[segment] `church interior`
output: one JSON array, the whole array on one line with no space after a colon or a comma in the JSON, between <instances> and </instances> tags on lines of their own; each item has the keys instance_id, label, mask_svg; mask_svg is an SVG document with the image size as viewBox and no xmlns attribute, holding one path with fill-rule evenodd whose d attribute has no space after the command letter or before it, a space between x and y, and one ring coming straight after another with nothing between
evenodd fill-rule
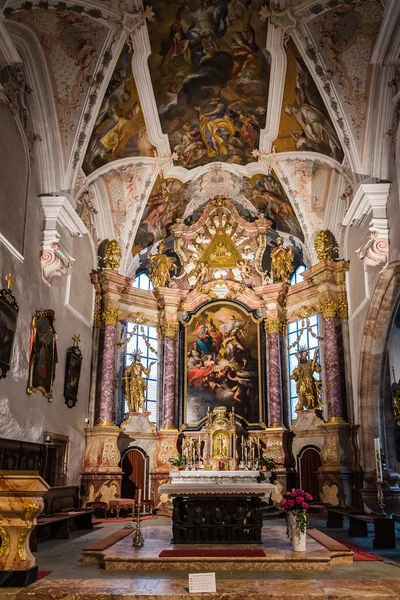
<instances>
[{"instance_id":1,"label":"church interior","mask_svg":"<svg viewBox=\"0 0 400 600\"><path fill-rule=\"evenodd\" d=\"M252 594L259 598L400 598L400 2L396 0L150 0L2 0L0 10L0 250L0 597L9 600L84 600L204 597L238 600Z\"/></svg>"}]
</instances>

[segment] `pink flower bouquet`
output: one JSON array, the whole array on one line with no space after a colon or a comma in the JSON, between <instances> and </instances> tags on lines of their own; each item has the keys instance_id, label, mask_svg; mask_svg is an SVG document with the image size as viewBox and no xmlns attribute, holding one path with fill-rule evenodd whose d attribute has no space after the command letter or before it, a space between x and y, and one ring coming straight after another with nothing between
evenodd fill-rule
<instances>
[{"instance_id":1,"label":"pink flower bouquet","mask_svg":"<svg viewBox=\"0 0 400 600\"><path fill-rule=\"evenodd\" d=\"M309 504L313 502L312 496L308 493L301 489L296 489L291 492L285 492L281 501L281 508L288 513L293 512L295 519L297 528L304 534L309 522L307 511Z\"/></svg>"}]
</instances>

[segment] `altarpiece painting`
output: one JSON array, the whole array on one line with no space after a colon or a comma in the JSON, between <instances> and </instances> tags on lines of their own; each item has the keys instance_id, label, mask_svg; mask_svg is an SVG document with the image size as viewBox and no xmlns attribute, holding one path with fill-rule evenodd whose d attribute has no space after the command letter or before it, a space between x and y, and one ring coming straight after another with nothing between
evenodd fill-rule
<instances>
[{"instance_id":1,"label":"altarpiece painting","mask_svg":"<svg viewBox=\"0 0 400 600\"><path fill-rule=\"evenodd\" d=\"M51 402L53 401L53 384L55 376L55 366L57 362L56 335L54 327L55 314L53 310L36 311L32 324L31 342L30 346L31 350L29 369L29 380L27 389L27 393L31 394L37 391L42 391L43 395Z\"/></svg>"},{"instance_id":2,"label":"altarpiece painting","mask_svg":"<svg viewBox=\"0 0 400 600\"><path fill-rule=\"evenodd\" d=\"M17 303L10 289L5 288L0 291L0 378L5 378L8 371L10 369L11 363L13 345L16 329L17 320L19 308Z\"/></svg>"},{"instance_id":3,"label":"altarpiece painting","mask_svg":"<svg viewBox=\"0 0 400 600\"><path fill-rule=\"evenodd\" d=\"M184 420L189 426L196 424L207 415L207 411L223 405L230 411L234 408L236 414L250 424L258 424L261 420L260 352L259 325L256 319L242 307L235 303L227 301L218 301L207 305L192 317L185 328L185 409Z\"/></svg>"}]
</instances>

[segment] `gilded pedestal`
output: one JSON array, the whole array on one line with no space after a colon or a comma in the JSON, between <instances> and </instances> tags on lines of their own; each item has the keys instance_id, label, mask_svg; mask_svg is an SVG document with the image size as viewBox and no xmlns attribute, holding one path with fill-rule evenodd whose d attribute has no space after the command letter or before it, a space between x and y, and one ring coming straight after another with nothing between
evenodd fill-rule
<instances>
[{"instance_id":1,"label":"gilded pedestal","mask_svg":"<svg viewBox=\"0 0 400 600\"><path fill-rule=\"evenodd\" d=\"M0 476L0 534L1 538L0 555L0 587L11 587L28 585L36 580L37 572L36 561L29 548L29 538L37 517L42 511L44 506L43 495L49 488L48 484L38 475L22 474L8 474L4 471Z\"/></svg>"}]
</instances>

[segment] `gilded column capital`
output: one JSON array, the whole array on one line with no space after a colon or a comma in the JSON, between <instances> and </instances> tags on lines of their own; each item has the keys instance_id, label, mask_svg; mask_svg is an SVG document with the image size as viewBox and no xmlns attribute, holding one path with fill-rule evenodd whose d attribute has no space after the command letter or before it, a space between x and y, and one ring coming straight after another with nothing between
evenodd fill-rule
<instances>
[{"instance_id":1,"label":"gilded column capital","mask_svg":"<svg viewBox=\"0 0 400 600\"><path fill-rule=\"evenodd\" d=\"M105 326L107 325L111 325L116 326L122 314L120 310L116 309L105 309L102 314L102 322Z\"/></svg>"},{"instance_id":2,"label":"gilded column capital","mask_svg":"<svg viewBox=\"0 0 400 600\"><path fill-rule=\"evenodd\" d=\"M159 330L161 337L169 336L170 337L176 337L179 331L179 323L174 321L166 321L159 326Z\"/></svg>"},{"instance_id":3,"label":"gilded column capital","mask_svg":"<svg viewBox=\"0 0 400 600\"><path fill-rule=\"evenodd\" d=\"M268 335L272 333L277 333L282 336L286 335L287 324L285 320L281 318L277 317L278 318L264 318L264 327Z\"/></svg>"},{"instance_id":4,"label":"gilded column capital","mask_svg":"<svg viewBox=\"0 0 400 600\"><path fill-rule=\"evenodd\" d=\"M101 310L98 308L97 307L94 311L93 318L93 327L95 327L100 328L102 325L102 317Z\"/></svg>"},{"instance_id":5,"label":"gilded column capital","mask_svg":"<svg viewBox=\"0 0 400 600\"><path fill-rule=\"evenodd\" d=\"M320 312L324 318L331 317L347 318L347 303L344 301L335 300L331 299L327 299L319 304L318 308L318 312Z\"/></svg>"}]
</instances>

